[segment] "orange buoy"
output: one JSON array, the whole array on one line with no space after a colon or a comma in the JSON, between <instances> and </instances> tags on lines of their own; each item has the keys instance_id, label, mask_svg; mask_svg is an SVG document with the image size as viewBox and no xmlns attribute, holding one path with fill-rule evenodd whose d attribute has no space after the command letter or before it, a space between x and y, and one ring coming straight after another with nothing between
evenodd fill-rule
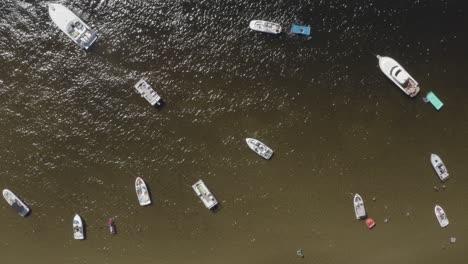
<instances>
[{"instance_id":1,"label":"orange buoy","mask_svg":"<svg viewBox=\"0 0 468 264\"><path fill-rule=\"evenodd\" d=\"M375 221L373 219L369 218L365 221L365 222L368 228L371 229L376 225Z\"/></svg>"}]
</instances>

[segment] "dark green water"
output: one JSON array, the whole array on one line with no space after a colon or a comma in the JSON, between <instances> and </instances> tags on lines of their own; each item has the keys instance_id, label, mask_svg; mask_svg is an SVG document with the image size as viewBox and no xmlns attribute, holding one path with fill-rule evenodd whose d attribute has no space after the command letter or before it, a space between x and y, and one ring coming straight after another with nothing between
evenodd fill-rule
<instances>
[{"instance_id":1,"label":"dark green water","mask_svg":"<svg viewBox=\"0 0 468 264\"><path fill-rule=\"evenodd\" d=\"M0 187L11 189L33 209L30 216L21 219L5 202L0 202L0 253L3 263L252 263L462 263L467 261L468 213L467 169L465 165L468 149L468 99L466 9L461 3L444 1L389 2L375 1L129 1L62 1L100 34L96 46L88 53L81 51L51 21L44 1L2 1L0 5L0 147ZM414 100L406 96L378 70L375 54L390 56L402 64L421 85L421 92ZM248 22L253 19L275 20L287 29L293 23L312 25L314 34L309 38L285 34L272 36L249 31ZM131 88L140 78L145 78L166 99L167 105L160 111L153 109ZM189 186L202 178L222 205L215 214L207 210ZM351 199L356 191L364 197L368 215L378 223L374 230L368 230L363 221L355 220ZM153 206L143 208L138 205L134 189L134 174L142 177L151 189ZM265 161L250 151L244 141L246 137L258 138L276 151L271 161ZM430 164L430 152L439 154L447 166L451 178L442 186ZM74 241L72 235L72 218L78 212L86 223L86 241ZM431 89L446 104L440 112L423 102L422 97ZM439 227L433 209L439 203L446 211L451 224L445 228ZM113 216L119 233L114 236L109 235L105 222ZM306 257L300 259L295 253L301 247ZM451 236L458 238L454 245L449 242Z\"/></svg>"}]
</instances>

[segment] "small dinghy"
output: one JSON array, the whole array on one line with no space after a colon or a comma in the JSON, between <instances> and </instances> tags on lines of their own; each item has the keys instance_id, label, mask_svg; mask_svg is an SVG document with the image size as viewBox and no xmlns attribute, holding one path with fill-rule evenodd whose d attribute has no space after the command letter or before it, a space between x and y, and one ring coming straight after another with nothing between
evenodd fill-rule
<instances>
[{"instance_id":1,"label":"small dinghy","mask_svg":"<svg viewBox=\"0 0 468 264\"><path fill-rule=\"evenodd\" d=\"M114 222L112 218L110 218L108 222L108 227L111 234L114 235L117 233L116 227Z\"/></svg>"},{"instance_id":2,"label":"small dinghy","mask_svg":"<svg viewBox=\"0 0 468 264\"><path fill-rule=\"evenodd\" d=\"M361 196L360 195L356 193L353 200L354 206L355 211L356 219L362 219L366 218L366 213L363 200Z\"/></svg>"},{"instance_id":3,"label":"small dinghy","mask_svg":"<svg viewBox=\"0 0 468 264\"><path fill-rule=\"evenodd\" d=\"M446 181L448 179L449 175L449 174L443 162L438 155L435 154L431 154L431 162L434 169L442 182Z\"/></svg>"},{"instance_id":4,"label":"small dinghy","mask_svg":"<svg viewBox=\"0 0 468 264\"><path fill-rule=\"evenodd\" d=\"M246 141L249 147L255 152L262 157L266 159L270 159L271 158L273 154L273 150L271 149L263 143L255 139L251 138L246 138Z\"/></svg>"},{"instance_id":5,"label":"small dinghy","mask_svg":"<svg viewBox=\"0 0 468 264\"><path fill-rule=\"evenodd\" d=\"M439 205L435 205L435 209L434 207L436 217L441 227L445 227L449 224L449 220L448 220L447 216L444 211Z\"/></svg>"},{"instance_id":6,"label":"small dinghy","mask_svg":"<svg viewBox=\"0 0 468 264\"><path fill-rule=\"evenodd\" d=\"M273 34L277 34L281 33L282 27L277 23L267 21L259 20L254 20L250 22L249 26L252 30L261 32Z\"/></svg>"},{"instance_id":7,"label":"small dinghy","mask_svg":"<svg viewBox=\"0 0 468 264\"><path fill-rule=\"evenodd\" d=\"M196 193L200 198L204 204L208 209L212 209L214 207L219 203L206 186L202 180L198 181L192 185L192 187Z\"/></svg>"},{"instance_id":8,"label":"small dinghy","mask_svg":"<svg viewBox=\"0 0 468 264\"><path fill-rule=\"evenodd\" d=\"M149 193L146 185L144 181L139 177L138 176L135 182L135 187L139 203L141 206L145 206L151 204L151 201Z\"/></svg>"},{"instance_id":9,"label":"small dinghy","mask_svg":"<svg viewBox=\"0 0 468 264\"><path fill-rule=\"evenodd\" d=\"M4 189L3 191L3 195L5 199L11 207L17 211L20 216L24 217L28 214L30 210L14 193L7 189Z\"/></svg>"},{"instance_id":10,"label":"small dinghy","mask_svg":"<svg viewBox=\"0 0 468 264\"><path fill-rule=\"evenodd\" d=\"M85 49L89 49L92 44L94 43L97 38L96 32L94 31L76 15L66 7L60 4L50 3L48 5L49 14L53 22L70 38L77 44L81 47Z\"/></svg>"},{"instance_id":11,"label":"small dinghy","mask_svg":"<svg viewBox=\"0 0 468 264\"><path fill-rule=\"evenodd\" d=\"M416 80L411 76L409 74L404 68L393 59L389 57L382 56L376 55L379 60L379 66L383 73L394 83L406 94L411 97L416 96L420 89Z\"/></svg>"},{"instance_id":12,"label":"small dinghy","mask_svg":"<svg viewBox=\"0 0 468 264\"><path fill-rule=\"evenodd\" d=\"M73 231L74 239L79 240L83 240L84 238L84 230L82 221L81 217L77 214L75 214L73 221Z\"/></svg>"}]
</instances>

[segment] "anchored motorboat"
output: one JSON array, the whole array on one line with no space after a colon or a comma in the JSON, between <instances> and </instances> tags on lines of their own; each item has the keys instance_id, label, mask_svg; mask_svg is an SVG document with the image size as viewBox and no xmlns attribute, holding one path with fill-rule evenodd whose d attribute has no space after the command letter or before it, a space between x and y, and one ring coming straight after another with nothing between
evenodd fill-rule
<instances>
[{"instance_id":1,"label":"anchored motorboat","mask_svg":"<svg viewBox=\"0 0 468 264\"><path fill-rule=\"evenodd\" d=\"M252 138L246 138L246 141L249 147L255 152L262 157L266 159L270 159L271 158L273 154L273 150L260 141Z\"/></svg>"},{"instance_id":2,"label":"anchored motorboat","mask_svg":"<svg viewBox=\"0 0 468 264\"><path fill-rule=\"evenodd\" d=\"M212 209L214 207L219 203L206 186L202 180L198 181L192 185L192 187L204 204L208 209Z\"/></svg>"},{"instance_id":3,"label":"anchored motorboat","mask_svg":"<svg viewBox=\"0 0 468 264\"><path fill-rule=\"evenodd\" d=\"M282 28L281 27L278 23L260 20L254 20L250 22L249 26L252 30L261 32L273 34L277 34L281 33Z\"/></svg>"},{"instance_id":4,"label":"anchored motorboat","mask_svg":"<svg viewBox=\"0 0 468 264\"><path fill-rule=\"evenodd\" d=\"M389 57L382 56L376 55L379 60L379 66L383 73L394 83L406 94L411 97L416 96L420 89L417 81L397 62L393 59Z\"/></svg>"},{"instance_id":5,"label":"anchored motorboat","mask_svg":"<svg viewBox=\"0 0 468 264\"><path fill-rule=\"evenodd\" d=\"M149 193L146 185L142 178L138 177L137 178L135 182L135 187L137 195L138 200L140 205L143 206L151 204L151 201Z\"/></svg>"},{"instance_id":6,"label":"anchored motorboat","mask_svg":"<svg viewBox=\"0 0 468 264\"><path fill-rule=\"evenodd\" d=\"M134 86L134 87L139 94L143 97L153 106L157 107L162 106L162 100L158 93L148 84L145 80L141 79Z\"/></svg>"},{"instance_id":7,"label":"anchored motorboat","mask_svg":"<svg viewBox=\"0 0 468 264\"><path fill-rule=\"evenodd\" d=\"M442 182L446 181L448 179L449 175L449 174L441 158L437 155L432 153L431 156L431 163L434 169Z\"/></svg>"},{"instance_id":8,"label":"anchored motorboat","mask_svg":"<svg viewBox=\"0 0 468 264\"><path fill-rule=\"evenodd\" d=\"M74 239L79 240L83 240L84 238L84 230L83 223L81 218L77 213L74 217L73 222L73 231Z\"/></svg>"},{"instance_id":9,"label":"anchored motorboat","mask_svg":"<svg viewBox=\"0 0 468 264\"><path fill-rule=\"evenodd\" d=\"M97 38L97 33L93 30L76 15L70 10L66 7L60 4L53 3L49 3L48 6L50 16L53 22L70 38L77 44L84 49L88 49L94 43Z\"/></svg>"},{"instance_id":10,"label":"anchored motorboat","mask_svg":"<svg viewBox=\"0 0 468 264\"><path fill-rule=\"evenodd\" d=\"M435 209L435 214L439 223L441 227L446 227L449 223L449 221L445 212L442 208L441 206L437 205L435 205L434 211Z\"/></svg>"},{"instance_id":11,"label":"anchored motorboat","mask_svg":"<svg viewBox=\"0 0 468 264\"><path fill-rule=\"evenodd\" d=\"M19 199L14 193L7 189L4 189L3 191L3 195L5 199L11 207L17 211L20 216L24 217L28 214L30 210L29 207L24 204L24 202Z\"/></svg>"},{"instance_id":12,"label":"anchored motorboat","mask_svg":"<svg viewBox=\"0 0 468 264\"><path fill-rule=\"evenodd\" d=\"M356 219L362 219L366 218L366 211L364 205L364 203L362 197L358 194L356 193L353 200L354 207L355 211Z\"/></svg>"}]
</instances>

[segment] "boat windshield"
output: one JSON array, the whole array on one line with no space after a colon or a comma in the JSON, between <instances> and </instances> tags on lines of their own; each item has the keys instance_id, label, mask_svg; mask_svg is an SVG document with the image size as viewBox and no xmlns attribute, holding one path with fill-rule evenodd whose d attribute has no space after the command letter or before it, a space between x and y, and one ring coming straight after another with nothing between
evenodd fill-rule
<instances>
[{"instance_id":1,"label":"boat windshield","mask_svg":"<svg viewBox=\"0 0 468 264\"><path fill-rule=\"evenodd\" d=\"M197 185L197 188L200 192L201 193L204 195L208 194L207 193L207 190L205 188L204 189L202 185Z\"/></svg>"}]
</instances>

